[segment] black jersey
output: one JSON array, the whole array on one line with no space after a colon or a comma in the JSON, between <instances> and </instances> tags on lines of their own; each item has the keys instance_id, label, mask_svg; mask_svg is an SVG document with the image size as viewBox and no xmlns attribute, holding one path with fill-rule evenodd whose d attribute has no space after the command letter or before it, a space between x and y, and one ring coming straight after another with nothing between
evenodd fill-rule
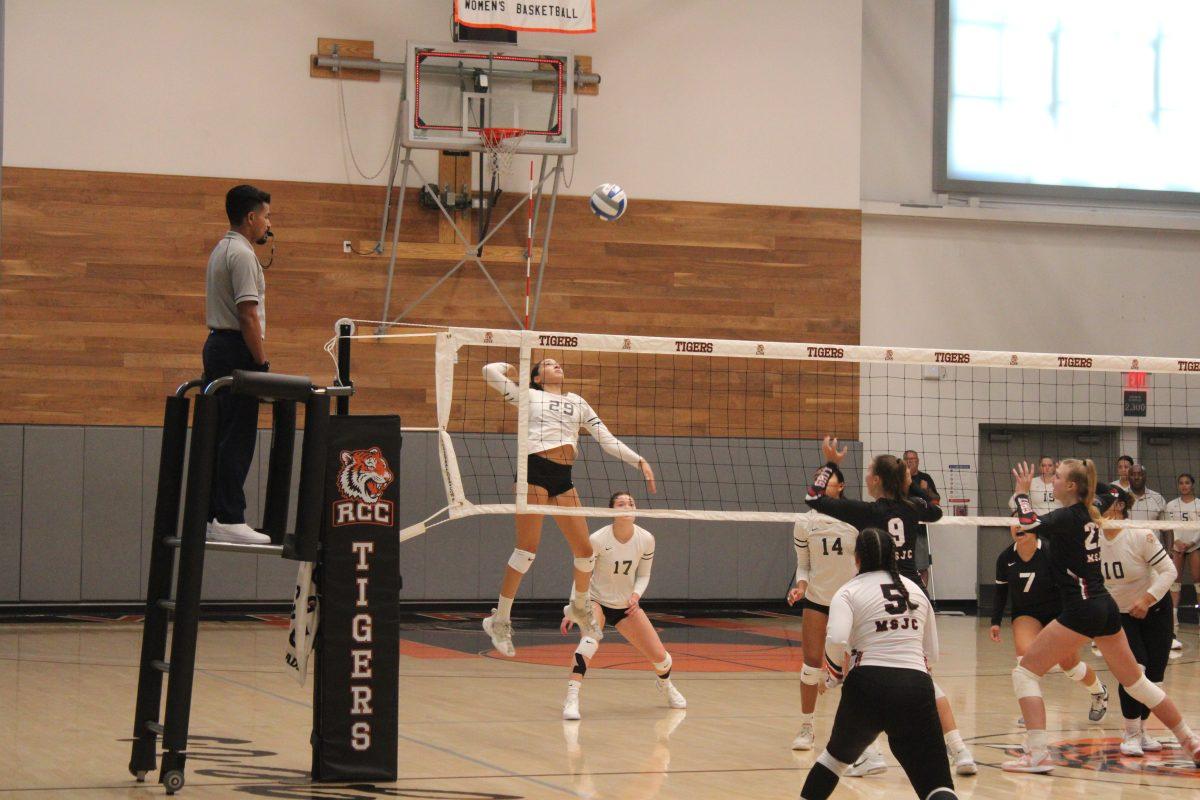
<instances>
[{"instance_id":1,"label":"black jersey","mask_svg":"<svg viewBox=\"0 0 1200 800\"><path fill-rule=\"evenodd\" d=\"M942 515L941 510L918 497L910 497L908 502L883 497L871 503L843 498L833 498L810 491L805 502L818 512L850 524L860 531L870 527L878 528L890 534L896 544L898 570L900 574L912 580L923 587L915 563L914 545L922 523L938 521Z\"/></svg>"},{"instance_id":2,"label":"black jersey","mask_svg":"<svg viewBox=\"0 0 1200 800\"><path fill-rule=\"evenodd\" d=\"M998 625L1002 619L1008 596L1012 597L1012 617L1026 615L1040 617L1057 614L1061 609L1061 600L1049 554L1049 545L1044 541L1038 539L1038 547L1028 561L1022 559L1014 543L1000 553L996 562L996 601L993 608L991 624Z\"/></svg>"},{"instance_id":3,"label":"black jersey","mask_svg":"<svg viewBox=\"0 0 1200 800\"><path fill-rule=\"evenodd\" d=\"M1049 554L1055 580L1060 588L1063 601L1067 602L1106 595L1102 572L1100 539L1101 529L1091 518L1087 506L1081 502L1039 516L1033 509L1029 496L1022 494L1015 496L1022 529L1034 532L1048 539L1050 544Z\"/></svg>"}]
</instances>

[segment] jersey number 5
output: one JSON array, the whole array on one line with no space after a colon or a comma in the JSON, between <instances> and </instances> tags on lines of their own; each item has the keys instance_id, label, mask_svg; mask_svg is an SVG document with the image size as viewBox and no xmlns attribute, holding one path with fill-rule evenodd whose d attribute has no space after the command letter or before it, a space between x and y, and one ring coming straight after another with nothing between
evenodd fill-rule
<instances>
[{"instance_id":1,"label":"jersey number 5","mask_svg":"<svg viewBox=\"0 0 1200 800\"><path fill-rule=\"evenodd\" d=\"M905 541L905 532L903 520L897 517L889 519L888 524L888 532L895 542L897 549L903 548Z\"/></svg>"},{"instance_id":2,"label":"jersey number 5","mask_svg":"<svg viewBox=\"0 0 1200 800\"><path fill-rule=\"evenodd\" d=\"M899 585L892 583L880 585L885 602L884 609L889 615L899 615L905 613L907 606Z\"/></svg>"}]
</instances>

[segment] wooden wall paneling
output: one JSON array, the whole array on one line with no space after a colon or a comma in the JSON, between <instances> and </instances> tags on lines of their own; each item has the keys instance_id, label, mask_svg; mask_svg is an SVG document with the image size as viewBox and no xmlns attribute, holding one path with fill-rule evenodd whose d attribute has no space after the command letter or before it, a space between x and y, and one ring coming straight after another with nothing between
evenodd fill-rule
<instances>
[{"instance_id":1,"label":"wooden wall paneling","mask_svg":"<svg viewBox=\"0 0 1200 800\"><path fill-rule=\"evenodd\" d=\"M226 229L222 198L234 179L8 168L2 190L4 220L0 256L0 423L160 425L163 396L199 373L203 340L204 270L210 250ZM853 344L858 342L861 219L855 210L770 207L636 199L618 224L597 222L583 197L561 197L537 323L540 328L569 331ZM267 350L275 369L329 380L334 366L322 349L338 316L379 319L386 278L387 256L347 256L340 251L343 239L374 245L384 188L257 180L270 193L279 255L267 275ZM408 425L433 423L432 349L427 342L355 341L356 413L401 413ZM477 268L463 268L410 315L411 322L509 328L512 321ZM439 260L420 248L441 246L438 215L416 205L416 188L408 191L402 241L421 257L399 257L392 303L393 315L439 278L458 258ZM806 434L830 421L845 435L857 427L857 375L822 378L822 393L778 408L763 426ZM509 301L519 306L524 294L524 259L495 263L493 273ZM742 425L707 421L694 409L687 435L733 435ZM525 242L525 220L513 219L492 241L519 253Z\"/></svg>"}]
</instances>

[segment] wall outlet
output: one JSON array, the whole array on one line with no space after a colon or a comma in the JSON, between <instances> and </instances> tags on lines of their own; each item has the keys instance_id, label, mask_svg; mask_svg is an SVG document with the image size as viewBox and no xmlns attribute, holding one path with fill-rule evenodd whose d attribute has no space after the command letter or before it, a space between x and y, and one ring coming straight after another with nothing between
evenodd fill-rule
<instances>
[{"instance_id":1,"label":"wall outlet","mask_svg":"<svg viewBox=\"0 0 1200 800\"><path fill-rule=\"evenodd\" d=\"M343 253L349 254L352 253L352 244L351 240L343 240L342 247Z\"/></svg>"}]
</instances>

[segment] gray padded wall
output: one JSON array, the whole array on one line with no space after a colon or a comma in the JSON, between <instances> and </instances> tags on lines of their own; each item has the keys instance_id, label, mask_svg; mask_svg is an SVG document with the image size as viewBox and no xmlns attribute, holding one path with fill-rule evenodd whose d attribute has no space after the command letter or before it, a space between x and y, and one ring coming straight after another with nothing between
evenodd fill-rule
<instances>
[{"instance_id":1,"label":"gray padded wall","mask_svg":"<svg viewBox=\"0 0 1200 800\"><path fill-rule=\"evenodd\" d=\"M0 602L142 602L148 568L162 432L156 428L65 427L0 425ZM722 523L679 520L646 520L657 541L654 572L647 598L776 600L783 596L794 568L790 526L779 523ZM513 517L480 516L443 524L401 546L402 600L494 600L515 538ZM292 596L297 565L284 559L209 552L206 556L204 600L287 602ZM446 504L434 434L425 432L405 432L399 466L402 524L422 519ZM554 521L546 518L537 561L521 588L518 599L566 599L570 585L571 554ZM712 468L678 462L680 452L702 453L703 439L672 443L656 466L660 479L682 480L688 497L698 496L697 476L718 479ZM257 522L264 498L271 432L262 430L247 486L248 518ZM817 442L802 442L789 449L767 449L775 468L818 463ZM731 464L721 467L746 491L763 467ZM510 451L511 437L484 438L471 447L502 453ZM631 439L630 443L654 463L658 455L654 441ZM294 524L301 432L297 434L291 519ZM628 487L639 494L643 484L637 472L617 463L628 473ZM853 442L846 466L857 472L862 449ZM505 474L486 479L492 490L510 482ZM603 523L590 521L591 531Z\"/></svg>"},{"instance_id":2,"label":"gray padded wall","mask_svg":"<svg viewBox=\"0 0 1200 800\"><path fill-rule=\"evenodd\" d=\"M20 584L22 493L22 475L24 430L18 426L0 426L0 602L14 602L19 600Z\"/></svg>"}]
</instances>

